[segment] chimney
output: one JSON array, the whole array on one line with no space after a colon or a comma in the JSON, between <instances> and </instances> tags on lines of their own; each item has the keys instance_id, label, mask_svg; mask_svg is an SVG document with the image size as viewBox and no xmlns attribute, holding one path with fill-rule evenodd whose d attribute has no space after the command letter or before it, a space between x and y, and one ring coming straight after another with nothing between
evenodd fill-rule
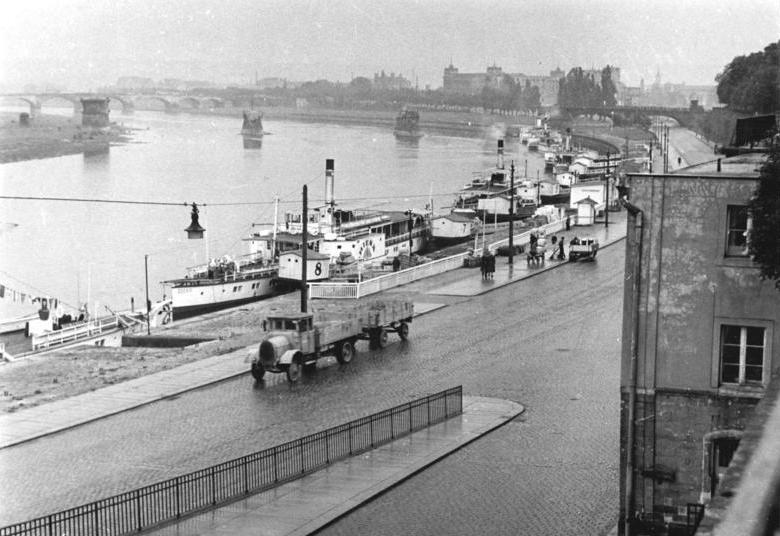
<instances>
[{"instance_id":1,"label":"chimney","mask_svg":"<svg viewBox=\"0 0 780 536\"><path fill-rule=\"evenodd\" d=\"M497 167L500 169L504 169L504 139L498 139L497 154Z\"/></svg>"},{"instance_id":2,"label":"chimney","mask_svg":"<svg viewBox=\"0 0 780 536\"><path fill-rule=\"evenodd\" d=\"M334 159L326 159L326 164L325 177L326 181L325 188L325 201L326 205L330 205L331 211L335 203L334 194Z\"/></svg>"}]
</instances>

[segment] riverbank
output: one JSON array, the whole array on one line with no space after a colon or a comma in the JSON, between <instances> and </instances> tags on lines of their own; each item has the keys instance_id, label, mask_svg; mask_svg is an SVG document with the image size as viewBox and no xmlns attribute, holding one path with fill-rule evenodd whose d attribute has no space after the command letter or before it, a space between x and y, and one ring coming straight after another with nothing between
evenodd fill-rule
<instances>
[{"instance_id":1,"label":"riverbank","mask_svg":"<svg viewBox=\"0 0 780 536\"><path fill-rule=\"evenodd\" d=\"M80 124L80 118L52 115L41 115L30 119L26 126L20 124L19 114L5 112L0 114L0 164L12 162L54 157L82 153L86 154L107 152L110 146L130 142L130 130L115 124L101 129L85 127Z\"/></svg>"}]
</instances>

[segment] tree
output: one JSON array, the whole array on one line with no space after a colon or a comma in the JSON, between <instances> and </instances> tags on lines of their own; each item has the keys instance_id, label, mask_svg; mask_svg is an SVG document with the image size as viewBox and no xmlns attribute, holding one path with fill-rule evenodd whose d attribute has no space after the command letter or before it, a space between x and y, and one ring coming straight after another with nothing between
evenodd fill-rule
<instances>
[{"instance_id":1,"label":"tree","mask_svg":"<svg viewBox=\"0 0 780 536\"><path fill-rule=\"evenodd\" d=\"M538 110L541 106L541 96L540 92L539 87L534 85L530 85L528 81L526 87L522 94L523 102L525 110L526 109Z\"/></svg>"},{"instance_id":2,"label":"tree","mask_svg":"<svg viewBox=\"0 0 780 536\"><path fill-rule=\"evenodd\" d=\"M774 113L780 106L780 90L777 83L780 72L780 54L778 50L778 43L773 43L760 52L753 53L747 56L739 56L734 58L715 79L718 83L717 92L719 100L734 110L752 113Z\"/></svg>"},{"instance_id":3,"label":"tree","mask_svg":"<svg viewBox=\"0 0 780 536\"><path fill-rule=\"evenodd\" d=\"M610 107L614 107L617 103L616 96L617 90L612 79L612 67L608 65L602 70L601 77L601 98L605 106Z\"/></svg>"},{"instance_id":4,"label":"tree","mask_svg":"<svg viewBox=\"0 0 780 536\"><path fill-rule=\"evenodd\" d=\"M752 229L750 233L749 250L755 261L760 267L761 278L773 280L776 288L780 291L780 234L778 230L780 226L780 144L774 143L770 151L768 159L761 169L759 183L749 206L752 217Z\"/></svg>"}]
</instances>

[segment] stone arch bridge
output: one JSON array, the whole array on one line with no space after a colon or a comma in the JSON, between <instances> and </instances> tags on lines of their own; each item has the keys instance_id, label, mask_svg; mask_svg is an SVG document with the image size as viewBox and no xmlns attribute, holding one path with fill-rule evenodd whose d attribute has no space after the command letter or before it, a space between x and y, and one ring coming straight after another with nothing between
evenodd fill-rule
<instances>
[{"instance_id":1,"label":"stone arch bridge","mask_svg":"<svg viewBox=\"0 0 780 536\"><path fill-rule=\"evenodd\" d=\"M593 107L561 107L560 111L562 116L568 116L572 118L583 115L605 117L611 117L615 114L619 114L628 120L632 120L637 122L644 117L659 116L669 117L676 120L683 127L690 128L695 126L695 117L705 111L699 107L681 108L646 106L628 106L600 107L597 106Z\"/></svg>"},{"instance_id":2,"label":"stone arch bridge","mask_svg":"<svg viewBox=\"0 0 780 536\"><path fill-rule=\"evenodd\" d=\"M182 110L221 108L234 105L230 101L216 97L206 96L143 94L130 94L108 93L103 94L87 93L38 93L34 94L8 94L0 95L0 103L7 105L13 103L24 102L29 106L31 118L40 115L44 104L54 101L66 101L71 103L75 114L83 112L82 99L107 98L121 104L123 114L133 113L137 104L155 102L162 104L166 113L175 113Z\"/></svg>"}]
</instances>

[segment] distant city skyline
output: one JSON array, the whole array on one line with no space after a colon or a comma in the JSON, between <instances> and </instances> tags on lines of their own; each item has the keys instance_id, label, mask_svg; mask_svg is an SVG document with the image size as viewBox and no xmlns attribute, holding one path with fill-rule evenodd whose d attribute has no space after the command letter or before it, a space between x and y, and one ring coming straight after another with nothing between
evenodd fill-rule
<instances>
[{"instance_id":1,"label":"distant city skyline","mask_svg":"<svg viewBox=\"0 0 780 536\"><path fill-rule=\"evenodd\" d=\"M51 84L73 90L88 90L113 84L122 76L210 81L219 84L249 84L258 78L277 77L298 81L322 79L345 82L356 76L371 77L382 70L402 75L421 87L441 88L444 68L451 62L463 72L481 72L494 63L508 72L532 75L546 74L559 67L566 72L573 67L600 68L608 64L620 67L626 85L652 84L659 69L664 82L714 86L716 76L733 57L759 51L780 37L780 8L775 0L740 2L716 0L624 2L619 0L532 0L510 3L488 0L287 0L115 0L31 0L4 4L0 11L0 80L4 88Z\"/></svg>"}]
</instances>

